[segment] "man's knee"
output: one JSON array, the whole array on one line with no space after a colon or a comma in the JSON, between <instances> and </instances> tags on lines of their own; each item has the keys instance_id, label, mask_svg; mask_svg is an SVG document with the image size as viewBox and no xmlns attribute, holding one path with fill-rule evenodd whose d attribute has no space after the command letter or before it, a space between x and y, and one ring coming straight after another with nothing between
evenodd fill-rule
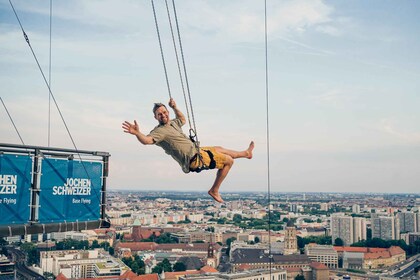
<instances>
[{"instance_id":1,"label":"man's knee","mask_svg":"<svg viewBox=\"0 0 420 280\"><path fill-rule=\"evenodd\" d=\"M234 162L234 160L231 156L227 155L226 156L225 165L232 166Z\"/></svg>"}]
</instances>

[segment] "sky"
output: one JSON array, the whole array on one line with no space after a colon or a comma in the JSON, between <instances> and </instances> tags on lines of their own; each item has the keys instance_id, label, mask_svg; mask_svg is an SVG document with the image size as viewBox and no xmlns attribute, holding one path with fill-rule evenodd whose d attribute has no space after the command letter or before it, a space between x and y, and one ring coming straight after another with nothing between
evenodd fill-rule
<instances>
[{"instance_id":1,"label":"sky","mask_svg":"<svg viewBox=\"0 0 420 280\"><path fill-rule=\"evenodd\" d=\"M420 21L418 17L420 1L379 1L267 0L267 26L268 96L266 90L264 12L264 0L182 0L176 4L198 136L202 146L220 146L236 150L244 150L252 139L256 144L253 160L237 159L221 188L221 192L250 191L266 191L269 185L272 192L383 192L420 193ZM152 114L153 103L169 101L151 3L150 1L128 0L52 1L52 26L50 38L50 1L33 1L13 0L13 4L47 80L51 79L51 89L78 148L82 150L106 151L111 154L108 187L113 189L205 191L214 183L215 171L184 174L177 163L156 146L143 146L131 135L122 132L121 122L137 120L143 133L148 134L157 123ZM8 0L0 0L0 94L26 145L74 148L53 102L49 106L49 92ZM155 5L173 97L182 111L186 111L175 59L164 0L156 0ZM21 144L21 142L4 108L0 107L0 143ZM48 135L48 122L52 129Z\"/></svg>"}]
</instances>

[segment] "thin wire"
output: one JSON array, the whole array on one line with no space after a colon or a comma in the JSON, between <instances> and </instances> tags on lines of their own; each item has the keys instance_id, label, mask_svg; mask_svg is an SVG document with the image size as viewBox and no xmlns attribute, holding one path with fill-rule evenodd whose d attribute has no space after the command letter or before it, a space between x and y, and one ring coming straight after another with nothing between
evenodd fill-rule
<instances>
[{"instance_id":1,"label":"thin wire","mask_svg":"<svg viewBox=\"0 0 420 280\"><path fill-rule=\"evenodd\" d=\"M168 74L167 72L165 60L163 51L161 39L159 29L156 13L155 9L154 2L155 1L151 0L152 7L155 21L156 29L159 43L161 55L163 65L165 74L166 82L169 95L170 98L172 98L171 93L169 82Z\"/></svg>"},{"instance_id":2,"label":"thin wire","mask_svg":"<svg viewBox=\"0 0 420 280\"><path fill-rule=\"evenodd\" d=\"M166 7L167 11L168 19L170 27L173 44L176 58L178 70L179 75L181 83L183 93L185 105L186 106L187 116L190 128L192 127L191 124L190 115L187 101L185 89L183 79L182 73L179 60L178 51L176 44L175 38L173 30L172 21L170 14L167 0L165 0Z\"/></svg>"},{"instance_id":3,"label":"thin wire","mask_svg":"<svg viewBox=\"0 0 420 280\"><path fill-rule=\"evenodd\" d=\"M5 104L3 101L3 100L0 96L0 101L1 101L10 119L19 137L23 145L25 145L25 144L15 124Z\"/></svg>"},{"instance_id":4,"label":"thin wire","mask_svg":"<svg viewBox=\"0 0 420 280\"><path fill-rule=\"evenodd\" d=\"M52 0L50 0L50 31L49 52L49 82L48 82L50 89L51 87L51 69L52 59L51 61L52 55ZM51 129L51 96L52 95L48 94L49 98L48 109L48 147L50 147Z\"/></svg>"},{"instance_id":5,"label":"thin wire","mask_svg":"<svg viewBox=\"0 0 420 280\"><path fill-rule=\"evenodd\" d=\"M268 57L267 24L267 1L265 0L264 3L264 13L265 35L265 76L266 98L266 124L267 136L266 134L267 140L267 168L268 202L268 215L269 221L268 225L269 245L269 254L270 276L271 280L272 265L272 261L271 238L271 202L270 167L270 145L269 122L269 91L268 68Z\"/></svg>"},{"instance_id":6,"label":"thin wire","mask_svg":"<svg viewBox=\"0 0 420 280\"><path fill-rule=\"evenodd\" d=\"M45 83L48 88L50 95L54 102L61 118L68 134L75 149L78 155L78 157L85 171L88 178L91 179L89 174L83 161L80 153L78 152L79 150L71 134L63 115L60 109L53 93L49 85L41 66L31 45L28 37L25 31L24 30L20 20L12 3L11 0L9 0L9 2L18 21L24 37L29 47L40 71L42 76ZM97 191L94 187L95 194L96 192L97 197L99 197Z\"/></svg>"},{"instance_id":7,"label":"thin wire","mask_svg":"<svg viewBox=\"0 0 420 280\"><path fill-rule=\"evenodd\" d=\"M194 131L196 138L196 147L198 151L199 149L199 142L197 128L196 130L195 118L193 110L192 100L189 85L187 71L186 67L184 54L183 50L181 37L180 32L176 10L175 4L174 0L172 0L173 7L174 11L175 20L179 43L183 65L184 75L186 83L190 106L192 119L193 123Z\"/></svg>"}]
</instances>

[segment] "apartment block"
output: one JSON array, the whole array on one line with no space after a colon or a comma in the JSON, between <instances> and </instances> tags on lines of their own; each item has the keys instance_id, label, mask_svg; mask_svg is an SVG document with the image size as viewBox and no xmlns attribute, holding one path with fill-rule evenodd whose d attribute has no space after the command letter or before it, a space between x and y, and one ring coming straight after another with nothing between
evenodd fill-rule
<instances>
[{"instance_id":1,"label":"apartment block","mask_svg":"<svg viewBox=\"0 0 420 280\"><path fill-rule=\"evenodd\" d=\"M413 212L400 212L395 216L398 218L399 222L399 228L401 233L413 232L417 232L417 218L418 214Z\"/></svg>"},{"instance_id":2,"label":"apartment block","mask_svg":"<svg viewBox=\"0 0 420 280\"><path fill-rule=\"evenodd\" d=\"M333 242L338 238L342 239L345 245L351 245L351 244L362 240L366 240L367 236L366 223L366 218L346 216L338 214L339 215L332 215L331 220L331 233Z\"/></svg>"},{"instance_id":3,"label":"apartment block","mask_svg":"<svg viewBox=\"0 0 420 280\"><path fill-rule=\"evenodd\" d=\"M380 238L384 240L394 240L399 238L400 234L399 219L395 218L392 216L378 216L372 218L371 226L372 228L372 238Z\"/></svg>"}]
</instances>

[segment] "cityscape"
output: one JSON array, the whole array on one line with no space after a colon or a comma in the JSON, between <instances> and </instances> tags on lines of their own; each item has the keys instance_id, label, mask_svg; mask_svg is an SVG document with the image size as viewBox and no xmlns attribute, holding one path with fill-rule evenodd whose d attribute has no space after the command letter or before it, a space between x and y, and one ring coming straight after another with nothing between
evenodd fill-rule
<instances>
[{"instance_id":1,"label":"cityscape","mask_svg":"<svg viewBox=\"0 0 420 280\"><path fill-rule=\"evenodd\" d=\"M0 1L0 82L2 86L0 122L0 280L196 280L420 280L420 109L420 40L419 1L238 0L186 1L36 1Z\"/></svg>"},{"instance_id":2,"label":"cityscape","mask_svg":"<svg viewBox=\"0 0 420 280\"><path fill-rule=\"evenodd\" d=\"M216 279L405 279L420 279L420 194L340 193L265 193L261 192L223 193L225 204L216 203L206 193L194 192L109 190L107 194L106 213L111 227L91 230L76 230L43 234L29 234L18 236L9 236L1 239L0 279Z\"/></svg>"}]
</instances>

